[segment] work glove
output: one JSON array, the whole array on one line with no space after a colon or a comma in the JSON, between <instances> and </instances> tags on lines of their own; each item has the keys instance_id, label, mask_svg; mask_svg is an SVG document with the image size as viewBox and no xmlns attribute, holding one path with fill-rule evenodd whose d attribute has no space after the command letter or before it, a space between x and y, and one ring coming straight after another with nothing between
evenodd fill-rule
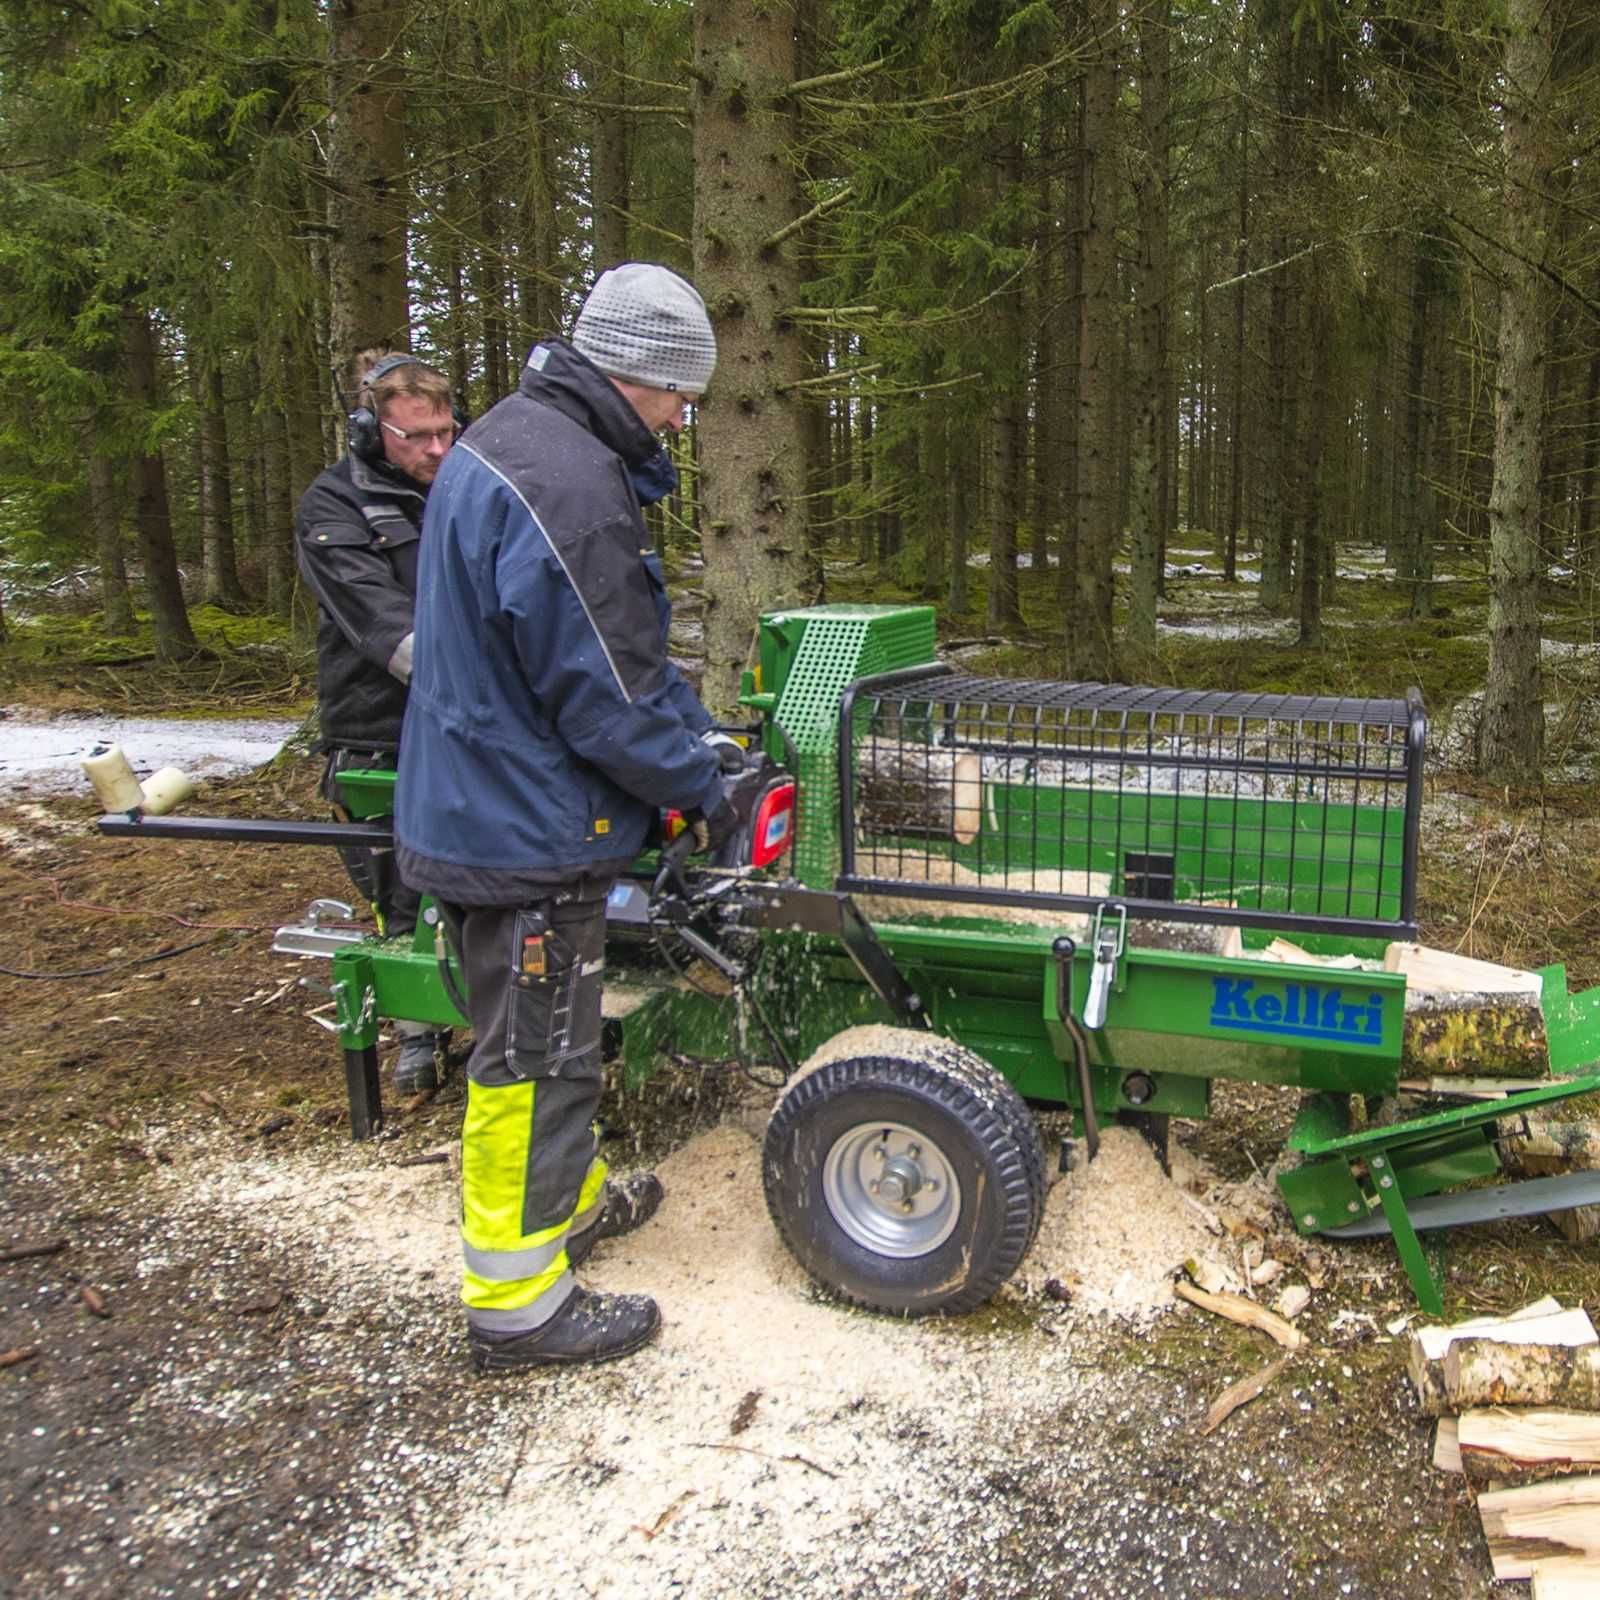
<instances>
[{"instance_id":1,"label":"work glove","mask_svg":"<svg viewBox=\"0 0 1600 1600\"><path fill-rule=\"evenodd\" d=\"M684 818L695 838L695 848L698 853L712 855L738 831L739 818L726 798L722 797L708 810L696 807L685 811Z\"/></svg>"},{"instance_id":2,"label":"work glove","mask_svg":"<svg viewBox=\"0 0 1600 1600\"><path fill-rule=\"evenodd\" d=\"M730 774L743 770L747 760L747 751L730 736L712 728L702 736L702 743L709 747L717 757L722 772Z\"/></svg>"}]
</instances>

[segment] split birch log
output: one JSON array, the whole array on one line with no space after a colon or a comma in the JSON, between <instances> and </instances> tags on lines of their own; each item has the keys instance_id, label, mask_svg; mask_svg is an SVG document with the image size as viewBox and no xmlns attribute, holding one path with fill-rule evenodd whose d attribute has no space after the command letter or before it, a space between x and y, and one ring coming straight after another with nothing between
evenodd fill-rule
<instances>
[{"instance_id":1,"label":"split birch log","mask_svg":"<svg viewBox=\"0 0 1600 1600\"><path fill-rule=\"evenodd\" d=\"M1305 1341L1304 1335L1281 1317L1242 1296L1226 1292L1208 1293L1181 1279L1174 1283L1174 1292L1178 1297L1234 1322L1263 1331L1283 1347L1292 1351L1301 1347Z\"/></svg>"},{"instance_id":2,"label":"split birch log","mask_svg":"<svg viewBox=\"0 0 1600 1600\"><path fill-rule=\"evenodd\" d=\"M1437 1471L1461 1475L1464 1471L1459 1445L1457 1418L1451 1416L1443 1416L1437 1421L1432 1458L1432 1464Z\"/></svg>"},{"instance_id":3,"label":"split birch log","mask_svg":"<svg viewBox=\"0 0 1600 1600\"><path fill-rule=\"evenodd\" d=\"M1537 973L1465 957L1413 943L1393 942L1386 948L1382 968L1408 978L1402 1064L1407 1076L1458 1076L1484 1072L1519 1078L1547 1076L1549 1069L1548 1037L1541 1006L1542 980Z\"/></svg>"},{"instance_id":4,"label":"split birch log","mask_svg":"<svg viewBox=\"0 0 1600 1600\"><path fill-rule=\"evenodd\" d=\"M1465 1475L1476 1484L1497 1483L1526 1484L1575 1473L1600 1471L1600 1416L1585 1412L1490 1408L1466 1410L1457 1420L1457 1439Z\"/></svg>"},{"instance_id":5,"label":"split birch log","mask_svg":"<svg viewBox=\"0 0 1600 1600\"><path fill-rule=\"evenodd\" d=\"M1561 1343L1575 1346L1596 1343L1596 1332L1583 1310L1564 1311L1549 1297L1504 1318L1477 1318L1449 1326L1425 1326L1414 1331L1408 1353L1408 1366L1424 1416L1439 1416L1451 1409L1446 1396L1443 1361L1451 1344L1460 1337L1477 1337L1513 1343Z\"/></svg>"},{"instance_id":6,"label":"split birch log","mask_svg":"<svg viewBox=\"0 0 1600 1600\"><path fill-rule=\"evenodd\" d=\"M1532 1600L1595 1600L1600 1594L1600 1561L1583 1557L1562 1556L1541 1559L1535 1563L1532 1575Z\"/></svg>"},{"instance_id":7,"label":"split birch log","mask_svg":"<svg viewBox=\"0 0 1600 1600\"><path fill-rule=\"evenodd\" d=\"M1537 973L1467 957L1415 943L1396 941L1386 946L1382 970L1406 975L1408 990L1418 992L1530 993L1537 996L1542 992L1543 979Z\"/></svg>"},{"instance_id":8,"label":"split birch log","mask_svg":"<svg viewBox=\"0 0 1600 1600\"><path fill-rule=\"evenodd\" d=\"M1600 1561L1600 1477L1587 1477L1486 1492L1478 1498L1478 1506L1496 1581L1529 1579L1542 1561L1565 1557Z\"/></svg>"},{"instance_id":9,"label":"split birch log","mask_svg":"<svg viewBox=\"0 0 1600 1600\"><path fill-rule=\"evenodd\" d=\"M1469 1336L1452 1342L1442 1361L1447 1402L1457 1412L1478 1407L1508 1405L1600 1410L1600 1344L1506 1343Z\"/></svg>"}]
</instances>

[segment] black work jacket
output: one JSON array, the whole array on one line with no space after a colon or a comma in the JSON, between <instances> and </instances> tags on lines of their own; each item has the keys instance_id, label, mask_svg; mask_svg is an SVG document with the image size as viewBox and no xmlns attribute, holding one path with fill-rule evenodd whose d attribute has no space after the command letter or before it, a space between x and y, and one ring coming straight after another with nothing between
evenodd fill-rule
<instances>
[{"instance_id":1,"label":"black work jacket","mask_svg":"<svg viewBox=\"0 0 1600 1600\"><path fill-rule=\"evenodd\" d=\"M388 672L388 664L403 639L412 632L418 568L418 541L427 490L403 474L347 455L316 478L301 497L295 524L299 568L320 605L317 644L322 747L398 750L408 685Z\"/></svg>"}]
</instances>

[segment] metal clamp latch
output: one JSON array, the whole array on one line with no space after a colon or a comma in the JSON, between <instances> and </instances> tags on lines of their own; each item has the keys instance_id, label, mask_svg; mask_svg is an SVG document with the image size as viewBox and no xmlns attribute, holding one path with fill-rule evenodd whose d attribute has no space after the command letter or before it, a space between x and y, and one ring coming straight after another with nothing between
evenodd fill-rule
<instances>
[{"instance_id":1,"label":"metal clamp latch","mask_svg":"<svg viewBox=\"0 0 1600 1600\"><path fill-rule=\"evenodd\" d=\"M1094 955L1089 984L1082 1015L1082 1023L1088 1030L1099 1030L1104 1026L1110 993L1116 978L1117 965L1125 951L1127 914L1126 907L1120 904L1097 906L1093 927L1092 944ZM1114 927L1106 923L1107 911L1114 913L1117 919Z\"/></svg>"}]
</instances>

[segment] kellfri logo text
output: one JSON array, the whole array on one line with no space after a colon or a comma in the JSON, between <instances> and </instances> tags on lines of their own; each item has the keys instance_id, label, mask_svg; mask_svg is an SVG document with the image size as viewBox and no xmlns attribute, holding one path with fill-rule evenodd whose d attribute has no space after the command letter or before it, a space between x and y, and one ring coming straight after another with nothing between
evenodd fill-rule
<instances>
[{"instance_id":1,"label":"kellfri logo text","mask_svg":"<svg viewBox=\"0 0 1600 1600\"><path fill-rule=\"evenodd\" d=\"M1210 1021L1213 1026L1284 1036L1374 1045L1381 1045L1383 1032L1383 996L1375 992L1347 999L1343 988L1298 981L1263 988L1255 979L1215 976Z\"/></svg>"}]
</instances>

